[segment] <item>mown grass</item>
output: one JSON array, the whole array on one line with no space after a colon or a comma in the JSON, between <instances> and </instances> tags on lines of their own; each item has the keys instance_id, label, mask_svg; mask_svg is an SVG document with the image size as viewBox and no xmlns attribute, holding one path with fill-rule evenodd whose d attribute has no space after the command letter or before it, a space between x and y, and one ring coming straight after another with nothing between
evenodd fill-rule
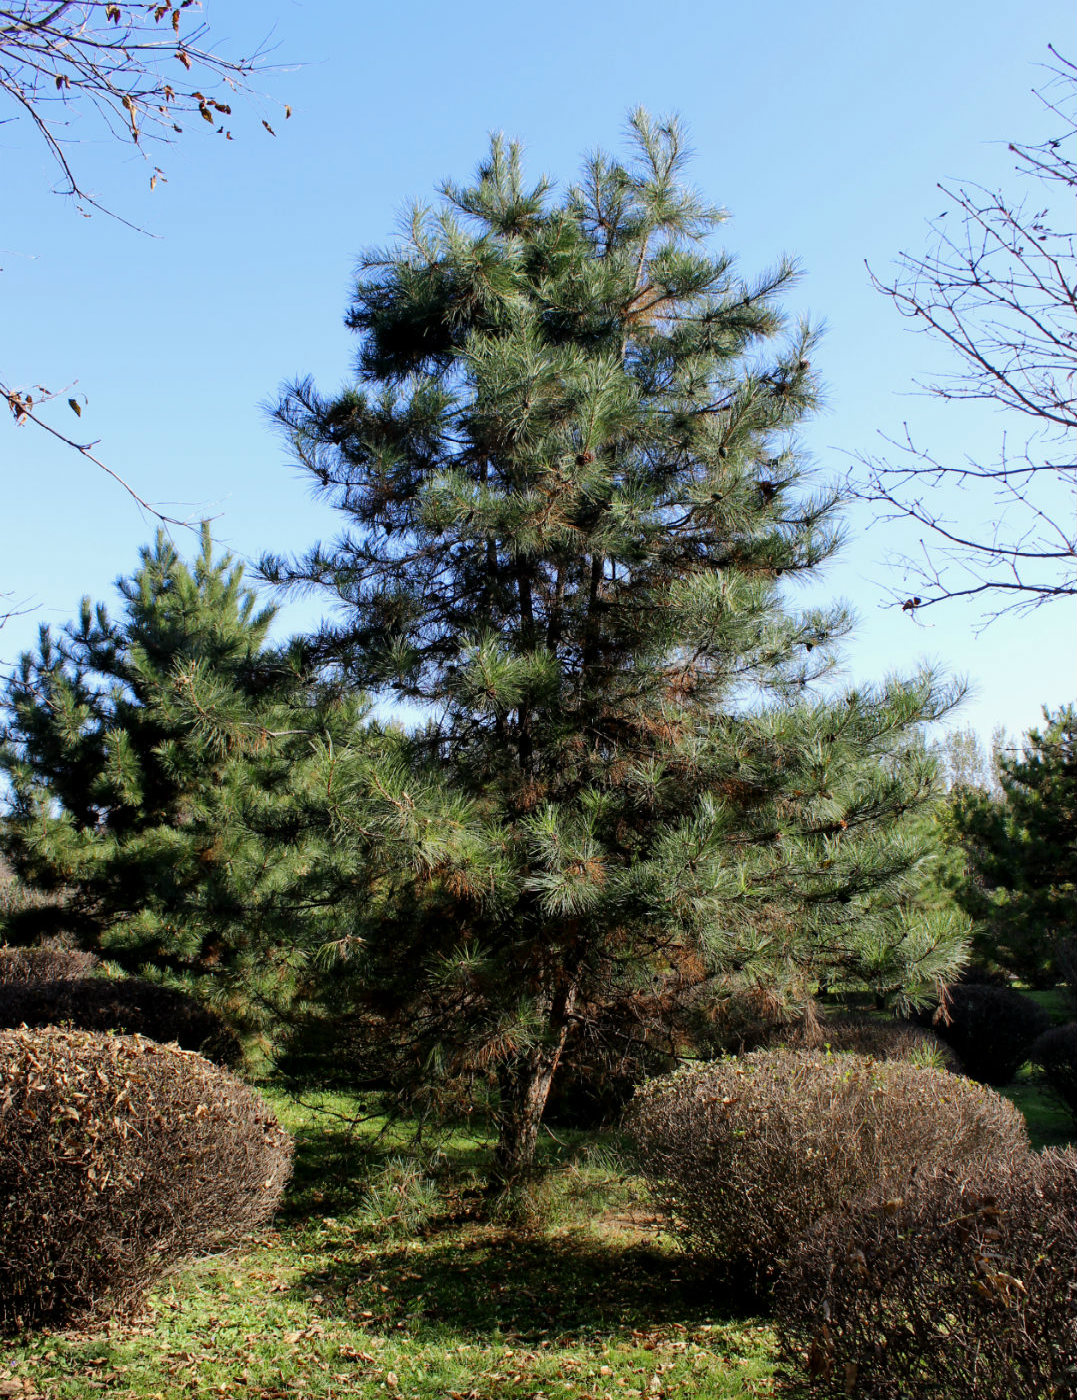
<instances>
[{"instance_id":1,"label":"mown grass","mask_svg":"<svg viewBox=\"0 0 1077 1400\"><path fill-rule=\"evenodd\" d=\"M1073 1119L1058 1099L1045 1084L1041 1075L1033 1066L1026 1064L1012 1083L998 1090L1019 1108L1025 1117L1032 1148L1039 1150L1045 1147L1066 1147L1076 1142Z\"/></svg>"},{"instance_id":2,"label":"mown grass","mask_svg":"<svg viewBox=\"0 0 1077 1400\"><path fill-rule=\"evenodd\" d=\"M774 1331L743 1300L723 1295L660 1232L641 1183L623 1175L613 1140L561 1131L543 1136L544 1175L526 1196L492 1202L483 1189L490 1145L481 1134L464 1131L418 1142L384 1119L360 1117L358 1104L344 1096L322 1095L301 1104L270 1090L275 1109L296 1135L296 1171L274 1225L236 1251L183 1268L150 1295L139 1316L88 1332L44 1333L4 1341L0 1357L0 1393L28 1400L186 1400L229 1395L254 1400L560 1400L661 1400L665 1397L736 1400L777 1395ZM1007 1093L1025 1113L1035 1147L1066 1143L1073 1126L1027 1068Z\"/></svg>"},{"instance_id":3,"label":"mown grass","mask_svg":"<svg viewBox=\"0 0 1077 1400\"><path fill-rule=\"evenodd\" d=\"M1073 1008L1069 992L1061 986L1048 989L1036 989L1021 987L1021 993L1038 1004L1051 1018L1053 1024L1064 1024L1073 1019Z\"/></svg>"},{"instance_id":4,"label":"mown grass","mask_svg":"<svg viewBox=\"0 0 1077 1400\"><path fill-rule=\"evenodd\" d=\"M464 1133L427 1145L419 1165L393 1130L374 1119L350 1128L353 1105L341 1097L301 1106L275 1095L275 1105L297 1135L296 1174L276 1223L238 1252L190 1265L152 1293L138 1318L84 1334L48 1333L7 1341L0 1366L0 1393L60 1400L179 1400L220 1395L272 1400L408 1397L412 1400L535 1400L688 1397L727 1400L775 1394L772 1330L712 1287L656 1230L640 1192L577 1134L545 1138L548 1175L529 1199L502 1203L500 1221L479 1189L489 1147L479 1136Z\"/></svg>"}]
</instances>

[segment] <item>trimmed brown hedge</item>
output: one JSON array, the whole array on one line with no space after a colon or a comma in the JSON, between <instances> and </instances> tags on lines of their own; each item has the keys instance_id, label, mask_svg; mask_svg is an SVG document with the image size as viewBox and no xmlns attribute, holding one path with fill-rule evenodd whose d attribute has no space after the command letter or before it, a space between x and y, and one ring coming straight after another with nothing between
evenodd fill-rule
<instances>
[{"instance_id":1,"label":"trimmed brown hedge","mask_svg":"<svg viewBox=\"0 0 1077 1400\"><path fill-rule=\"evenodd\" d=\"M636 1145L638 1160L658 1202L668 1211L671 1228L687 1248L713 1261L719 1271L765 1283L779 1271L791 1243L827 1212L879 1185L898 1191L916 1170L954 1162L966 1168L1028 1154L1028 1140L1022 1115L998 1094L953 1074L898 1061L879 1062L864 1057L778 1049L686 1069L643 1086L630 1106L625 1124Z\"/></svg>"},{"instance_id":2,"label":"trimmed brown hedge","mask_svg":"<svg viewBox=\"0 0 1077 1400\"><path fill-rule=\"evenodd\" d=\"M32 1325L82 1323L124 1311L167 1269L223 1243L234 1241L272 1215L290 1170L291 1140L260 1096L234 1076L197 1055L140 1038L46 1029L0 1031L0 1325L8 1330Z\"/></svg>"},{"instance_id":3,"label":"trimmed brown hedge","mask_svg":"<svg viewBox=\"0 0 1077 1400\"><path fill-rule=\"evenodd\" d=\"M177 1042L181 1048L196 1051L218 1064L234 1066L242 1060L242 1046L237 1036L215 1012L179 990L137 979L82 978L0 987L0 1028L59 1026L79 1030L137 1034L160 1043Z\"/></svg>"},{"instance_id":4,"label":"trimmed brown hedge","mask_svg":"<svg viewBox=\"0 0 1077 1400\"><path fill-rule=\"evenodd\" d=\"M101 964L94 954L51 943L47 943L34 947L0 946L0 987L33 985L61 980L86 978Z\"/></svg>"},{"instance_id":5,"label":"trimmed brown hedge","mask_svg":"<svg viewBox=\"0 0 1077 1400\"><path fill-rule=\"evenodd\" d=\"M785 1367L819 1400L1015 1400L1072 1400L1077 1393L1077 1153L1070 1149L985 1168L968 1180L943 1172L888 1200L885 1193L838 1208L801 1241L777 1289L777 1316Z\"/></svg>"}]
</instances>

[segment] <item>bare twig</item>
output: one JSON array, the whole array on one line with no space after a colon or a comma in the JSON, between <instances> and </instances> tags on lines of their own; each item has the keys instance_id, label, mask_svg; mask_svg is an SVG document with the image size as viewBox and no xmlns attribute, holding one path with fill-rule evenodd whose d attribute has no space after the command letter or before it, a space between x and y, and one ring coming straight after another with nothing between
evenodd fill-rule
<instances>
[{"instance_id":1,"label":"bare twig","mask_svg":"<svg viewBox=\"0 0 1077 1400\"><path fill-rule=\"evenodd\" d=\"M164 524L193 528L201 523L201 516L198 522L168 516L146 500L116 471L95 454L96 442L81 443L65 434L46 421L38 412L42 399L35 400L30 394L24 394L0 381L0 399L7 403L17 424L32 423L66 446L70 448L113 479L129 494L139 507ZM45 394L44 402L53 399L55 395Z\"/></svg>"},{"instance_id":2,"label":"bare twig","mask_svg":"<svg viewBox=\"0 0 1077 1400\"><path fill-rule=\"evenodd\" d=\"M1068 155L1077 126L1077 66L1053 51L1052 80L1036 95L1060 126L1058 135L1033 146L1010 144L1018 175L1034 182L1032 202L975 186L939 186L951 206L933 222L934 246L924 257L901 253L898 278L888 283L871 274L873 285L919 328L944 342L957 355L958 369L920 387L944 401L976 401L1020 415L1032 424L1021 454L1015 455L1005 441L995 462L967 458L944 462L916 445L906 427L904 440L884 439L900 456L859 454L849 482L854 496L884 507L883 520L907 519L924 528L919 556L900 561L921 592L910 598L893 589L895 600L910 613L954 598L978 596L999 606L985 620L1077 594L1077 465L1073 457L1077 417L1074 378L1077 361L1077 251L1069 203L1059 212L1052 202L1059 190L1077 194L1077 165ZM967 495L938 506L940 488L959 488ZM941 219L956 212L959 219L943 226ZM990 522L977 528L969 518Z\"/></svg>"},{"instance_id":3,"label":"bare twig","mask_svg":"<svg viewBox=\"0 0 1077 1400\"><path fill-rule=\"evenodd\" d=\"M115 140L132 144L146 156L145 141L172 142L183 132L182 118L199 118L229 141L232 94L248 92L250 78L265 67L266 45L262 43L250 54L229 59L210 46L208 25L190 20L199 7L197 0L165 0L161 3L107 3L103 0L84 0L80 3L52 3L48 0L25 0L0 7L0 90L30 122L47 149L61 175L60 191L81 204L113 214L88 193L71 161L67 131L73 117L88 109ZM156 165L150 179L151 189L165 177ZM264 119L261 126L274 135Z\"/></svg>"}]
</instances>

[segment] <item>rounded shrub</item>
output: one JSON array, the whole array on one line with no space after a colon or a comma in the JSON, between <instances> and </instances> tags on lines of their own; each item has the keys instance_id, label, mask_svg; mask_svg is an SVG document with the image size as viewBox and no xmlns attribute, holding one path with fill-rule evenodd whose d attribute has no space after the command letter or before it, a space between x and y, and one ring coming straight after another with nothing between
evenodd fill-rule
<instances>
[{"instance_id":1,"label":"rounded shrub","mask_svg":"<svg viewBox=\"0 0 1077 1400\"><path fill-rule=\"evenodd\" d=\"M1042 1072L1049 1087L1065 1106L1077 1126L1077 1022L1066 1025L1051 1027L1040 1036L1034 1044L1030 1053L1030 1059Z\"/></svg>"},{"instance_id":2,"label":"rounded shrub","mask_svg":"<svg viewBox=\"0 0 1077 1400\"><path fill-rule=\"evenodd\" d=\"M997 1163L965 1178L951 1171L931 1174L897 1197L883 1192L836 1209L801 1240L777 1288L776 1307L784 1363L800 1394L844 1400L848 1395L870 1400L964 1400L1071 1400L1077 1392L1077 1153L1071 1149Z\"/></svg>"},{"instance_id":3,"label":"rounded shrub","mask_svg":"<svg viewBox=\"0 0 1077 1400\"><path fill-rule=\"evenodd\" d=\"M91 953L65 947L57 943L47 943L35 947L0 946L0 987L33 985L61 980L87 978L99 965L99 960Z\"/></svg>"},{"instance_id":4,"label":"rounded shrub","mask_svg":"<svg viewBox=\"0 0 1077 1400\"><path fill-rule=\"evenodd\" d=\"M294 1087L326 1088L344 1092L389 1091L392 1081L390 1055L379 1056L378 1050L389 1038L384 1020L369 1015L364 1011L338 1014L309 1011L285 1023L277 1033L274 1063L277 1074Z\"/></svg>"},{"instance_id":5,"label":"rounded shrub","mask_svg":"<svg viewBox=\"0 0 1077 1400\"><path fill-rule=\"evenodd\" d=\"M1050 1024L1050 1017L1036 1002L1012 988L962 983L949 988L945 1005L937 1011L924 1011L916 1017L919 1024L929 1026L957 1055L967 1075L982 1083L999 1086L1010 1083L1023 1063L1027 1060L1033 1043Z\"/></svg>"},{"instance_id":6,"label":"rounded shrub","mask_svg":"<svg viewBox=\"0 0 1077 1400\"><path fill-rule=\"evenodd\" d=\"M291 1140L260 1096L234 1076L197 1055L140 1038L51 1029L0 1031L0 1327L83 1323L128 1309L163 1271L184 1260L238 1238L271 1216L289 1173Z\"/></svg>"},{"instance_id":7,"label":"rounded shrub","mask_svg":"<svg viewBox=\"0 0 1077 1400\"><path fill-rule=\"evenodd\" d=\"M959 981L961 985L982 985L1003 988L1013 987L1013 980L1011 975L999 968L990 966L980 963L970 963L961 970Z\"/></svg>"},{"instance_id":8,"label":"rounded shrub","mask_svg":"<svg viewBox=\"0 0 1077 1400\"><path fill-rule=\"evenodd\" d=\"M962 1077L901 1061L878 1062L864 1057L778 1049L686 1069L642 1087L625 1118L643 1172L682 1243L732 1275L746 1274L762 1285L778 1271L791 1242L836 1205L880 1185L898 1191L915 1171L950 1162L970 1167L1029 1152L1022 1115L1001 1096Z\"/></svg>"},{"instance_id":9,"label":"rounded shrub","mask_svg":"<svg viewBox=\"0 0 1077 1400\"><path fill-rule=\"evenodd\" d=\"M76 978L35 984L25 983L0 988L0 1028L59 1026L80 1030L137 1034L160 1043L178 1043L182 1049L194 1050L218 1064L235 1065L242 1059L242 1046L237 1036L216 1013L182 991L137 979Z\"/></svg>"},{"instance_id":10,"label":"rounded shrub","mask_svg":"<svg viewBox=\"0 0 1077 1400\"><path fill-rule=\"evenodd\" d=\"M1061 988L1068 1002L1072 1014L1077 1016L1077 932L1062 936L1056 943L1056 961L1062 981Z\"/></svg>"}]
</instances>

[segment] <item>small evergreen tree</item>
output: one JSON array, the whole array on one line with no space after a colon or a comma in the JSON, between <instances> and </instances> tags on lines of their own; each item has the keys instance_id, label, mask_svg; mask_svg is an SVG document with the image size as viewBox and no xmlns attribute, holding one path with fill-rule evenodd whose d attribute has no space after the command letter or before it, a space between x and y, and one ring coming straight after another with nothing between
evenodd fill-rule
<instances>
[{"instance_id":1,"label":"small evergreen tree","mask_svg":"<svg viewBox=\"0 0 1077 1400\"><path fill-rule=\"evenodd\" d=\"M817 689L850 622L842 607L797 612L789 595L836 550L835 494L809 490L791 430L816 401L810 328L783 340L775 299L795 275L786 262L749 286L704 242L722 217L683 184L680 130L635 114L631 163L595 155L563 198L524 182L518 150L496 139L472 186L445 185L439 211L416 210L404 244L365 257L347 322L361 337L357 387L327 400L302 381L284 397L278 415L319 488L348 518L348 532L300 561L264 560L273 582L325 588L341 607L316 644L360 688L424 709L430 721L379 755L335 755L336 835L369 869L354 956L329 981L335 1011L356 1016L355 1050L375 1083L456 1085L465 1104L493 1084L502 1174L509 1179L530 1165L544 1106L570 1029L616 1007L668 1007L671 992L726 980L811 992L821 980L913 991L954 970L962 933L951 919L917 919L908 902L931 851L910 820L935 793L934 762L916 741L917 726L951 703L929 675L823 699Z\"/></svg>"},{"instance_id":2,"label":"small evergreen tree","mask_svg":"<svg viewBox=\"0 0 1077 1400\"><path fill-rule=\"evenodd\" d=\"M328 719L305 686L294 655L266 646L273 608L259 609L238 565L227 555L215 559L207 527L194 566L187 568L163 532L142 552L139 570L118 584L125 606L119 621L84 599L79 620L57 637L43 627L37 654L24 654L6 692L0 766L10 780L9 810L0 827L2 849L23 885L52 897L9 914L6 937L24 943L58 931L128 970L186 980L225 993L240 1020L254 1020L258 1004L281 994L291 925L305 910L304 882L315 878L314 826L305 827L301 813L312 742Z\"/></svg>"},{"instance_id":3,"label":"small evergreen tree","mask_svg":"<svg viewBox=\"0 0 1077 1400\"><path fill-rule=\"evenodd\" d=\"M958 889L959 900L976 922L973 944L980 955L1035 986L1054 984L1060 974L1057 952L1059 942L1077 928L1077 711L1066 705L1053 713L1044 708L1044 727L1030 729L1019 752L998 751L1000 798L971 789L961 793L952 811L954 827L968 854L969 873Z\"/></svg>"}]
</instances>

